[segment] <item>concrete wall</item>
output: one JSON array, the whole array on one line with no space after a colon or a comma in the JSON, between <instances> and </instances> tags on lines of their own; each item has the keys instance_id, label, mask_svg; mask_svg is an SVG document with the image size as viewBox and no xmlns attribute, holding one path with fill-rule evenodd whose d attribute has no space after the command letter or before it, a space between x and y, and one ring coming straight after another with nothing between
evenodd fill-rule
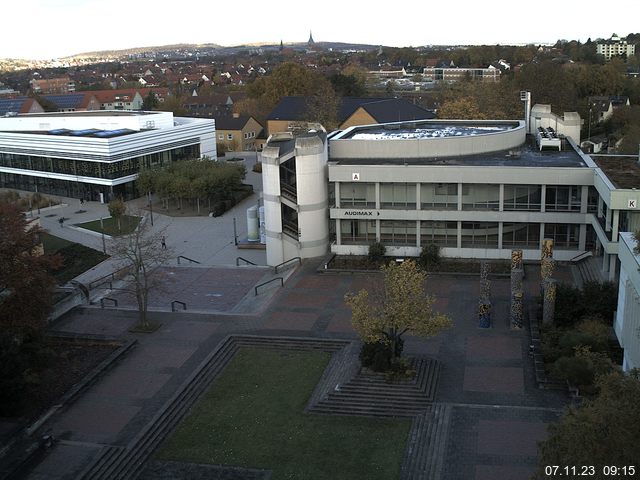
<instances>
[{"instance_id":1,"label":"concrete wall","mask_svg":"<svg viewBox=\"0 0 640 480\"><path fill-rule=\"evenodd\" d=\"M619 256L621 267L618 290L619 295L614 327L619 343L624 349L624 358L623 369L627 371L633 368L640 368L640 338L638 334L640 327L640 256L632 253L636 243L631 233L623 233L621 236Z\"/></svg>"},{"instance_id":2,"label":"concrete wall","mask_svg":"<svg viewBox=\"0 0 640 480\"><path fill-rule=\"evenodd\" d=\"M514 128L504 131L476 135L412 139L366 140L352 139L347 137L352 133L348 130L331 140L331 158L411 158L454 157L471 155L518 148L525 142L525 129L524 120L514 123ZM469 125L470 121L432 121L437 124ZM483 121L473 121L473 125L504 125L505 122ZM428 124L428 122L419 122L423 124Z\"/></svg>"},{"instance_id":3,"label":"concrete wall","mask_svg":"<svg viewBox=\"0 0 640 480\"><path fill-rule=\"evenodd\" d=\"M545 104L535 104L531 110L530 123L530 129L529 133L536 134L539 126L545 128L552 127L557 133L571 138L575 143L580 144L580 129L582 121L577 112L564 112L563 118L551 112L551 105Z\"/></svg>"}]
</instances>

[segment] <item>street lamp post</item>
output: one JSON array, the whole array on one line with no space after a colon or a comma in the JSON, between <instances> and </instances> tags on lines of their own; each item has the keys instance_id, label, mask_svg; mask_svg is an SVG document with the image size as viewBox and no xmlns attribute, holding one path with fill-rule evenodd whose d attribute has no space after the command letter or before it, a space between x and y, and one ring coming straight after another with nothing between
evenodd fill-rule
<instances>
[{"instance_id":1,"label":"street lamp post","mask_svg":"<svg viewBox=\"0 0 640 480\"><path fill-rule=\"evenodd\" d=\"M152 227L154 225L153 214L152 206L151 195L150 190L148 193L148 202L150 213L150 219Z\"/></svg>"}]
</instances>

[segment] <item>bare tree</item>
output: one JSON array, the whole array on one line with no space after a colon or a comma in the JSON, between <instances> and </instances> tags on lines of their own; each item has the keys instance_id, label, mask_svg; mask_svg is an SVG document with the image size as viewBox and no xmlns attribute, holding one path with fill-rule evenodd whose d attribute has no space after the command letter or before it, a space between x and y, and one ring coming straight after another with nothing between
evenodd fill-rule
<instances>
[{"instance_id":1,"label":"bare tree","mask_svg":"<svg viewBox=\"0 0 640 480\"><path fill-rule=\"evenodd\" d=\"M174 253L172 249L166 247L164 240L165 236L164 230L151 231L151 225L144 216L136 230L129 234L114 239L111 246L111 254L122 261L123 267L128 268L128 286L123 289L136 298L139 314L139 326L146 329L150 326L147 316L149 297L152 291L162 289L163 279L159 269Z\"/></svg>"}]
</instances>

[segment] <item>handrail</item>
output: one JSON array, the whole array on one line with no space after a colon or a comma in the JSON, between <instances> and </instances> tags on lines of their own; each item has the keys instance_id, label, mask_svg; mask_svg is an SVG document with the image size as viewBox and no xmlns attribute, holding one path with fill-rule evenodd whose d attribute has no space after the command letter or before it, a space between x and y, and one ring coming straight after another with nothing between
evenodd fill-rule
<instances>
[{"instance_id":1,"label":"handrail","mask_svg":"<svg viewBox=\"0 0 640 480\"><path fill-rule=\"evenodd\" d=\"M286 264L296 260L300 263L298 264L301 265L302 263L301 257L294 257L290 259L285 261L274 267L274 273L278 274L278 268L283 266L286 265Z\"/></svg>"},{"instance_id":2,"label":"handrail","mask_svg":"<svg viewBox=\"0 0 640 480\"><path fill-rule=\"evenodd\" d=\"M255 296L259 295L258 294L258 288L262 286L266 285L273 282L277 280L280 280L281 285L279 286L283 287L284 283L283 277L277 277L258 285L254 287Z\"/></svg>"},{"instance_id":3,"label":"handrail","mask_svg":"<svg viewBox=\"0 0 640 480\"><path fill-rule=\"evenodd\" d=\"M257 264L242 257L237 257L236 260L236 266L239 266L239 261L241 260L245 262L247 263L245 264L257 265Z\"/></svg>"},{"instance_id":4,"label":"handrail","mask_svg":"<svg viewBox=\"0 0 640 480\"><path fill-rule=\"evenodd\" d=\"M175 300L171 302L171 304L172 312L176 312L175 304L178 304L182 306L183 307L182 310L187 310L187 307L185 302L177 301L179 300Z\"/></svg>"},{"instance_id":5,"label":"handrail","mask_svg":"<svg viewBox=\"0 0 640 480\"><path fill-rule=\"evenodd\" d=\"M105 306L104 301L107 300L113 302L113 306L117 307L118 305L118 300L110 297L104 297L100 299L101 308L103 308L104 310Z\"/></svg>"},{"instance_id":6,"label":"handrail","mask_svg":"<svg viewBox=\"0 0 640 480\"><path fill-rule=\"evenodd\" d=\"M111 289L112 287L112 283L115 279L115 276L121 272L127 270L129 270L130 266L125 266L109 274L103 276L89 283L88 287L90 291L91 290L105 283L109 283ZM108 278L110 280L104 280Z\"/></svg>"},{"instance_id":7,"label":"handrail","mask_svg":"<svg viewBox=\"0 0 640 480\"><path fill-rule=\"evenodd\" d=\"M593 256L593 252L591 251L586 251L577 255L569 260L570 262L575 263L584 258L588 258L588 257ZM582 257L584 257L583 258L579 258Z\"/></svg>"},{"instance_id":8,"label":"handrail","mask_svg":"<svg viewBox=\"0 0 640 480\"><path fill-rule=\"evenodd\" d=\"M194 260L185 256L180 255L180 256L177 257L177 263L180 264L180 259L182 258L186 260L187 260L192 263L201 264L201 262Z\"/></svg>"}]
</instances>

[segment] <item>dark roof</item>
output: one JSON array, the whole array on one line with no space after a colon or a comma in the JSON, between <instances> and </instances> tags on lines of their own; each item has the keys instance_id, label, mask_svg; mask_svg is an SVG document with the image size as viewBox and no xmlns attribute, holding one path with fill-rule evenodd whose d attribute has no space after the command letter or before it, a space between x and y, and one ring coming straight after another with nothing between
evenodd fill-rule
<instances>
[{"instance_id":1,"label":"dark roof","mask_svg":"<svg viewBox=\"0 0 640 480\"><path fill-rule=\"evenodd\" d=\"M26 101L29 100L29 97L17 97L10 99L0 99L0 116L3 116L10 112L20 113Z\"/></svg>"},{"instance_id":2,"label":"dark roof","mask_svg":"<svg viewBox=\"0 0 640 480\"><path fill-rule=\"evenodd\" d=\"M251 117L245 115L241 115L238 117L234 117L230 115L225 115L227 116L215 117L216 127L217 130L242 130L247 123Z\"/></svg>"},{"instance_id":3,"label":"dark roof","mask_svg":"<svg viewBox=\"0 0 640 480\"><path fill-rule=\"evenodd\" d=\"M46 95L42 96L47 100L53 104L59 109L77 108L81 108L85 100L85 93L74 93L70 94Z\"/></svg>"},{"instance_id":4,"label":"dark roof","mask_svg":"<svg viewBox=\"0 0 640 480\"><path fill-rule=\"evenodd\" d=\"M362 107L378 122L404 121L435 118L435 114L431 111L418 106L402 98L360 97L342 97L338 112L338 119L340 123L348 119L358 108ZM311 120L307 117L309 97L289 96L282 99L270 113L266 120L293 120L302 121Z\"/></svg>"},{"instance_id":5,"label":"dark roof","mask_svg":"<svg viewBox=\"0 0 640 480\"><path fill-rule=\"evenodd\" d=\"M629 189L640 188L640 166L637 157L631 156L627 157L619 156L611 157L595 155L590 156L612 182L617 189Z\"/></svg>"}]
</instances>

